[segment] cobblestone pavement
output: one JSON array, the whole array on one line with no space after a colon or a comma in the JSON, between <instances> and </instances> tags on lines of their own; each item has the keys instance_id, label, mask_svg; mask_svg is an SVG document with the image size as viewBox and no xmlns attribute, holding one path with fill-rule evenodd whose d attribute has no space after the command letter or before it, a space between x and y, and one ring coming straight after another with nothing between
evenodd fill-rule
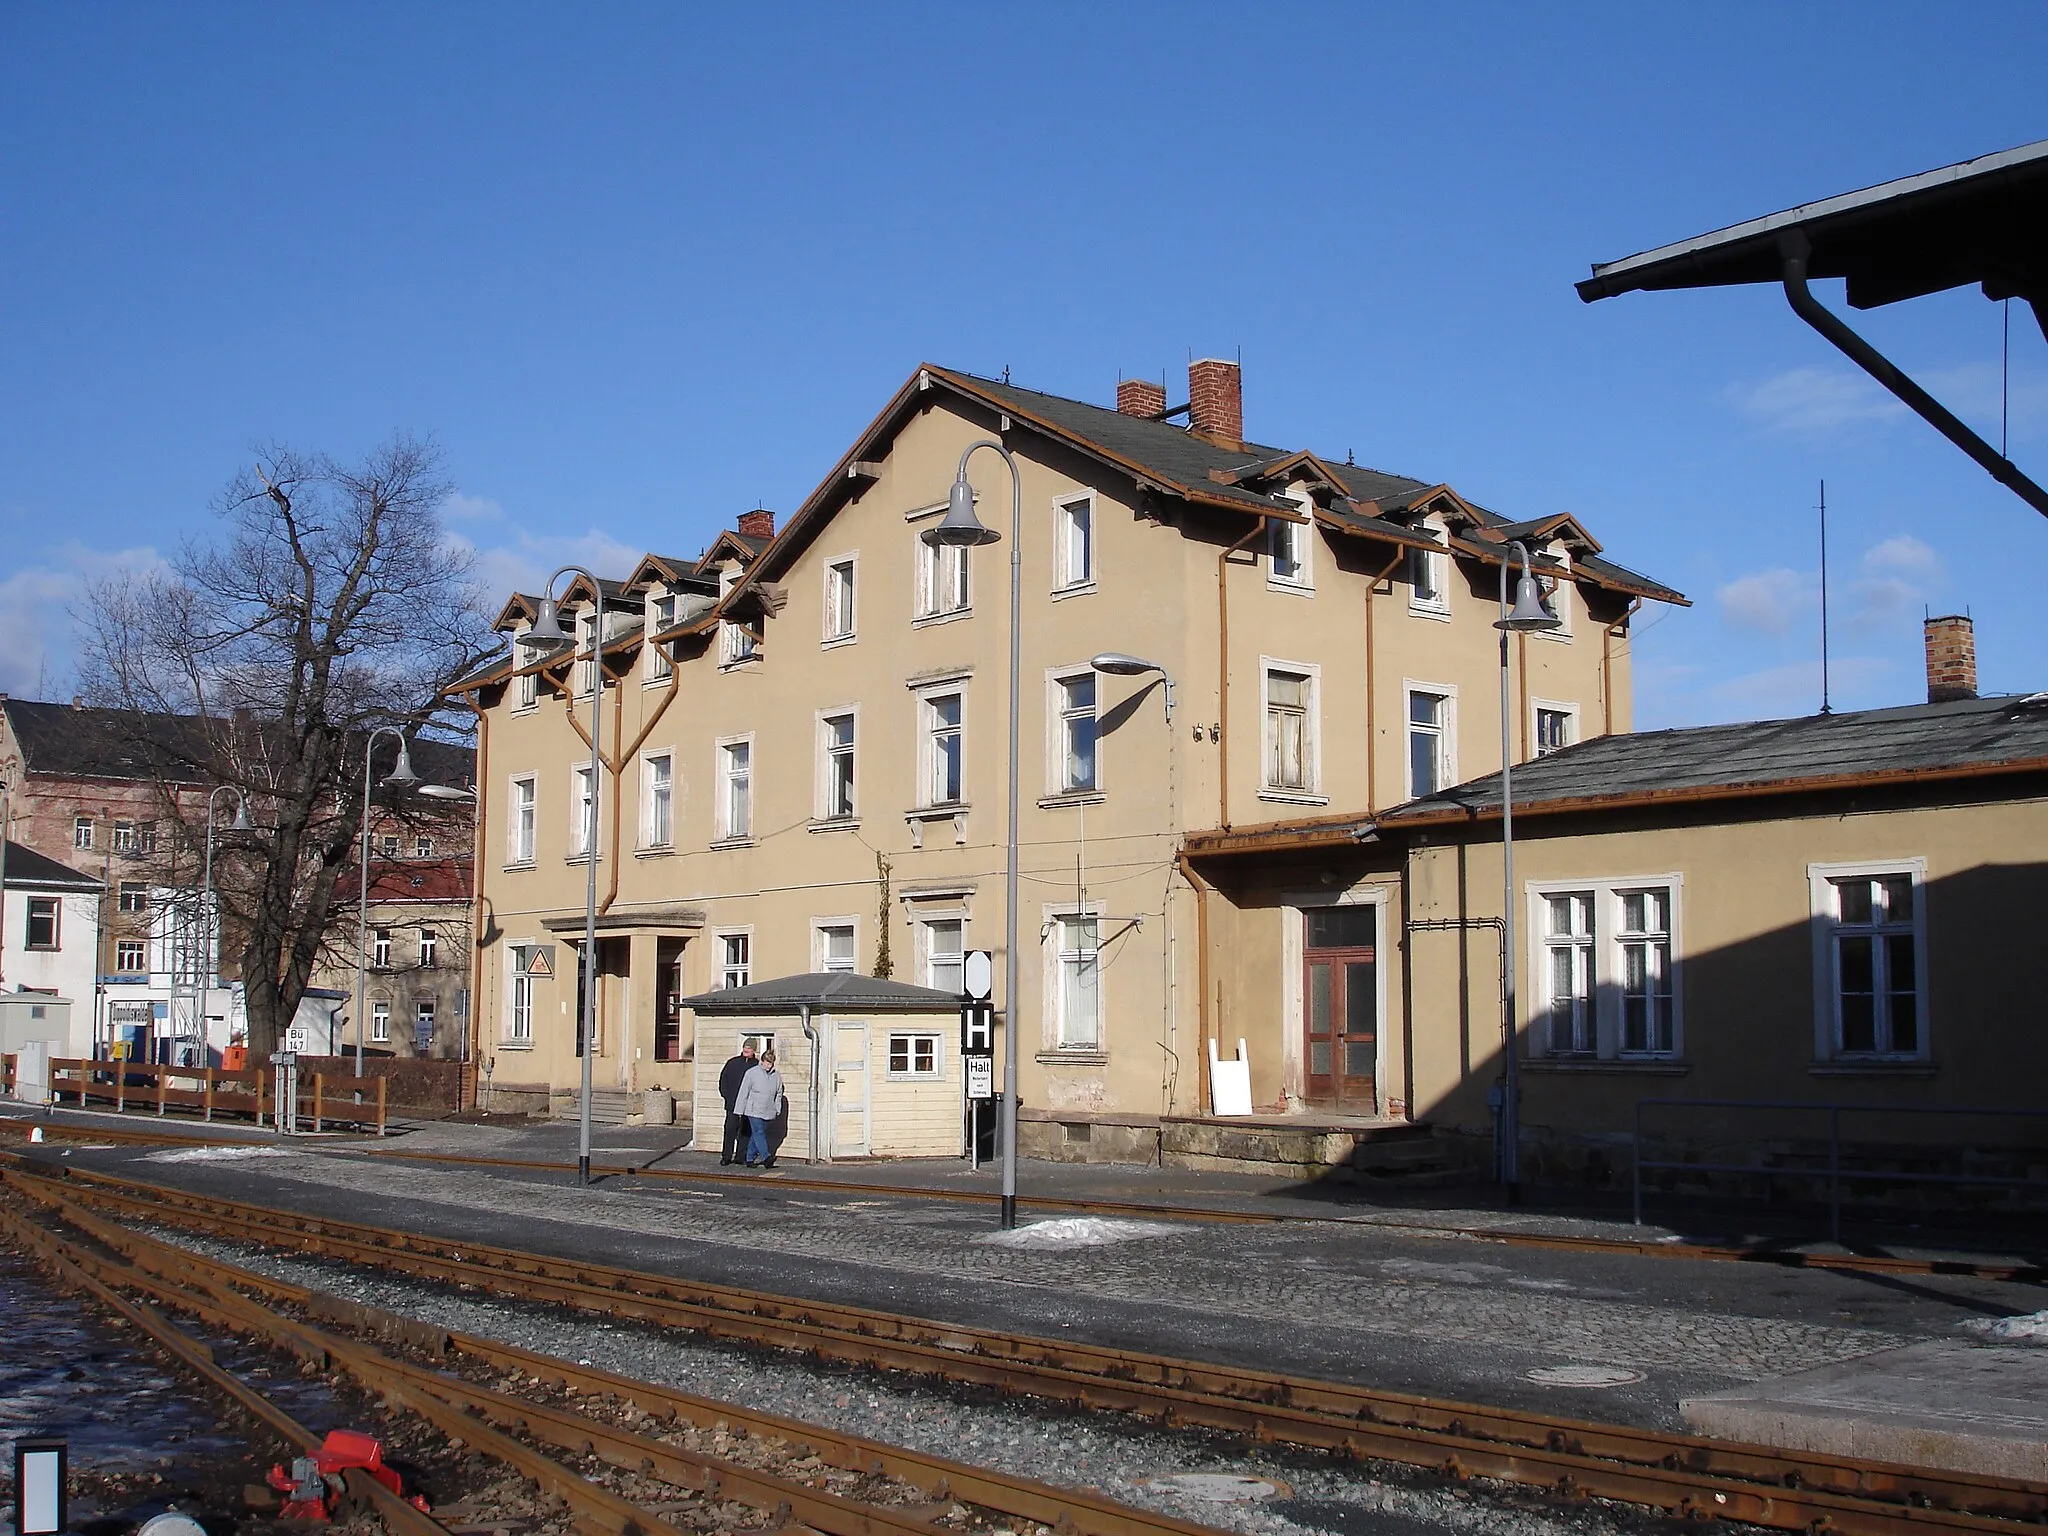
<instances>
[{"instance_id":1,"label":"cobblestone pavement","mask_svg":"<svg viewBox=\"0 0 2048 1536\"><path fill-rule=\"evenodd\" d=\"M1033 1248L991 1244L986 1215L961 1209L749 1189L746 1198L689 1188L583 1188L379 1161L279 1151L239 1165L265 1179L334 1186L359 1194L662 1239L711 1243L794 1260L823 1260L972 1282L1032 1287L1229 1318L1313 1319L1320 1328L1468 1346L1510 1347L1536 1357L1680 1371L1746 1382L1866 1355L1911 1342L1901 1333L1688 1306L1650 1304L1492 1261L1504 1251L1476 1240L1455 1244L1473 1255L1446 1259L1347 1251L1326 1229L1145 1223L1140 1235L1096 1246Z\"/></svg>"}]
</instances>

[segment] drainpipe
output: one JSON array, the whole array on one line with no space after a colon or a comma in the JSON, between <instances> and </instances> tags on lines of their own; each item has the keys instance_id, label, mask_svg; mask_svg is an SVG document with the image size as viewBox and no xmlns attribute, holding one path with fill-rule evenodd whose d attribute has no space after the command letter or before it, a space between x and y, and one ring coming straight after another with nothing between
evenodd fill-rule
<instances>
[{"instance_id":1,"label":"drainpipe","mask_svg":"<svg viewBox=\"0 0 2048 1536\"><path fill-rule=\"evenodd\" d=\"M1643 599L1635 596L1621 616L1612 625L1602 626L1601 675L1603 719L1603 734L1613 735L1613 694L1611 676L1611 642L1629 623L1641 606Z\"/></svg>"},{"instance_id":2,"label":"drainpipe","mask_svg":"<svg viewBox=\"0 0 2048 1536\"><path fill-rule=\"evenodd\" d=\"M1240 550L1269 525L1263 515L1251 530L1224 549L1218 558L1219 637L1219 726L1222 739L1219 766L1219 826L1227 831L1231 826L1228 794L1230 741L1229 718L1227 564L1231 555Z\"/></svg>"},{"instance_id":3,"label":"drainpipe","mask_svg":"<svg viewBox=\"0 0 2048 1536\"><path fill-rule=\"evenodd\" d=\"M1807 280L1807 265L1812 246L1804 232L1796 228L1779 235L1783 287L1791 307L1798 316L1989 473L2037 511L2048 516L2048 491L2031 480L1811 295Z\"/></svg>"},{"instance_id":4,"label":"drainpipe","mask_svg":"<svg viewBox=\"0 0 2048 1536\"><path fill-rule=\"evenodd\" d=\"M797 1005L802 1030L811 1047L811 1065L808 1089L809 1163L813 1165L829 1160L820 1157L819 1123L819 1078L821 1055L821 1040L812 1023L812 1007L806 1002Z\"/></svg>"},{"instance_id":5,"label":"drainpipe","mask_svg":"<svg viewBox=\"0 0 2048 1536\"><path fill-rule=\"evenodd\" d=\"M1208 1062L1208 1048L1210 1029L1208 896L1213 888L1194 869L1185 852L1176 852L1176 863L1196 894L1198 966L1198 1010L1197 1077L1198 1100L1195 1112L1199 1115L1208 1113L1210 1088Z\"/></svg>"}]
</instances>

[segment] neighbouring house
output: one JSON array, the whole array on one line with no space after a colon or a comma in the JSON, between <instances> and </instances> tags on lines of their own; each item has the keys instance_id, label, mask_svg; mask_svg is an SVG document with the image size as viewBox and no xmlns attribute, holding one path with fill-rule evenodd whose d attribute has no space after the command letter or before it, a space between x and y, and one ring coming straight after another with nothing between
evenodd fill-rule
<instances>
[{"instance_id":1,"label":"neighbouring house","mask_svg":"<svg viewBox=\"0 0 2048 1536\"><path fill-rule=\"evenodd\" d=\"M466 1059L472 955L472 862L465 849L459 857L441 857L430 834L411 832L396 850L387 842L372 843L383 852L370 866L365 950L366 1049L373 1054ZM344 1012L353 1015L353 951L356 934L350 933L348 964L332 966L323 973L328 985L345 993ZM351 1025L342 1029L342 1039L352 1050L355 1036ZM346 883L353 896L359 874Z\"/></svg>"},{"instance_id":2,"label":"neighbouring house","mask_svg":"<svg viewBox=\"0 0 2048 1536\"><path fill-rule=\"evenodd\" d=\"M64 1000L68 1019L61 1055L80 1056L90 1053L89 1027L95 988L102 882L11 840L5 843L0 879L0 990Z\"/></svg>"},{"instance_id":3,"label":"neighbouring house","mask_svg":"<svg viewBox=\"0 0 2048 1536\"><path fill-rule=\"evenodd\" d=\"M2017 926L2048 894L2048 696L1977 698L1971 621L1950 616L1927 622L1930 702L1905 707L1595 738L1516 769L1513 784L1523 1176L1598 1184L1627 1178L1640 1127L1648 1158L1810 1170L1827 1165L1828 1110L1742 1107L1741 1101L1838 1105L1840 1138L1865 1168L1920 1168L2040 1181L2048 1150L2048 1048L2038 983L2015 949ZM1191 837L1188 856L1213 884L1210 940L1236 962L1216 972L1227 1035L1250 1035L1255 1096L1270 1102L1356 1044L1374 1054L1409 1112L1485 1167L1503 1075L1503 868L1498 773L1378 813Z\"/></svg>"},{"instance_id":4,"label":"neighbouring house","mask_svg":"<svg viewBox=\"0 0 2048 1536\"><path fill-rule=\"evenodd\" d=\"M577 984L590 860L599 893L593 1073L606 1092L631 1094L702 1054L678 998L813 972L867 972L957 995L964 952L1002 947L1011 540L1022 540L1022 950L1014 963L1026 1145L1037 1153L1156 1157L1171 1122L1208 1119L1203 1040L1240 1032L1215 1016L1208 959L1230 955L1203 926L1200 878L1181 858L1191 834L1283 824L1334 806L1366 815L1455 784L1498 754L1496 592L1512 540L1526 541L1561 629L1515 640L1513 751L1525 759L1631 727L1630 621L1640 603L1685 599L1610 559L1588 528L1567 512L1511 520L1443 485L1247 439L1238 366L1211 358L1190 365L1184 405L1149 380L1123 380L1111 409L929 365L916 370L786 523L749 511L698 557L653 556L557 595L574 644L552 650L527 639L539 601L516 594L499 618L510 652L452 690L477 710L482 792L477 1050L500 1082L565 1093L579 1080ZM1411 1106L1377 1057L1352 1054L1332 1076L1261 1077L1264 1106L1303 1122L1404 1123ZM969 552L931 544L963 449L994 438L1016 457L1023 526L1011 527L1009 471L994 453L972 459L982 517L1006 542ZM592 782L588 731L594 691L603 709L602 759Z\"/></svg>"}]
</instances>

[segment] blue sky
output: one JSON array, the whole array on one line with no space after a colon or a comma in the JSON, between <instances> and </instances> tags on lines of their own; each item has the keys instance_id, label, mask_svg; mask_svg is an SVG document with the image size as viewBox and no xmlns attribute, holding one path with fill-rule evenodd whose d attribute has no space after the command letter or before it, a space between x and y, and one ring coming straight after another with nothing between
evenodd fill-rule
<instances>
[{"instance_id":1,"label":"blue sky","mask_svg":"<svg viewBox=\"0 0 2048 1536\"><path fill-rule=\"evenodd\" d=\"M68 608L86 577L208 533L211 497L266 439L354 455L399 427L437 436L462 493L450 513L496 583L528 579L562 559L692 551L746 507L793 508L917 361L928 359L1107 404L1119 372L1180 376L1189 355L1243 353L1248 432L1451 485L1511 516L1576 511L1615 556L1692 594L1696 607L1647 615L1636 642L1640 725L1807 712L1818 704L1814 500L1828 480L1837 707L1919 698L1922 607L1975 613L1986 689L2043 687L2042 520L1864 381L1764 288L1579 303L1570 284L1601 261L1811 199L2048 136L2048 10L2037 5L1401 6L152 6L15 3L0 25L0 690L69 690ZM2001 414L2001 310L1968 291L1859 316L1858 323L1996 440ZM2008 400L2013 458L2048 474L2048 349L2026 310L2014 310Z\"/></svg>"}]
</instances>

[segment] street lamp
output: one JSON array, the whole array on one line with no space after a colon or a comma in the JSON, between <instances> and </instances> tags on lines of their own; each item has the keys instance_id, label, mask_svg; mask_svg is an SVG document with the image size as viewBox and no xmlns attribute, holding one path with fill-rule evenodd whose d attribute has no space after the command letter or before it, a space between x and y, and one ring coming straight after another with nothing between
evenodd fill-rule
<instances>
[{"instance_id":1,"label":"street lamp","mask_svg":"<svg viewBox=\"0 0 2048 1536\"><path fill-rule=\"evenodd\" d=\"M201 970L198 1005L198 1029L203 1064L206 1047L207 1013L212 979L217 969L220 928L218 905L213 896L213 868L215 800L223 792L233 793L237 799L237 810L229 831L246 832L254 830L248 814L246 793L235 785L219 785L208 794L207 820L202 891L202 941L200 957Z\"/></svg>"},{"instance_id":2,"label":"street lamp","mask_svg":"<svg viewBox=\"0 0 2048 1536\"><path fill-rule=\"evenodd\" d=\"M1163 681L1165 718L1170 725L1174 702L1174 683L1162 664L1124 653L1104 652L1091 658L1090 665L1093 670L1111 675L1136 676L1158 671Z\"/></svg>"},{"instance_id":3,"label":"street lamp","mask_svg":"<svg viewBox=\"0 0 2048 1536\"><path fill-rule=\"evenodd\" d=\"M602 584L594 574L581 566L567 565L552 573L544 587L536 618L523 637L530 642L559 645L568 639L560 624L557 604L552 595L556 579L574 572L589 582L593 595L591 666L590 788L589 814L585 823L586 901L585 938L581 970L582 990L580 1030L579 1183L590 1183L592 1070L596 997L598 982L596 937L598 832L600 827L601 709L603 680L604 604Z\"/></svg>"},{"instance_id":4,"label":"street lamp","mask_svg":"<svg viewBox=\"0 0 2048 1536\"><path fill-rule=\"evenodd\" d=\"M1519 1199L1519 1043L1518 958L1515 915L1516 909L1513 856L1511 715L1509 673L1509 634L1551 631L1561 628L1561 621L1545 607L1531 569L1531 556L1525 544L1515 540L1511 546L1522 564L1512 612L1507 600L1508 560L1503 558L1500 570L1499 617L1494 627L1500 631L1500 697L1502 752L1505 984L1505 1065L1501 1127L1501 1179L1511 1204Z\"/></svg>"},{"instance_id":5,"label":"street lamp","mask_svg":"<svg viewBox=\"0 0 2048 1536\"><path fill-rule=\"evenodd\" d=\"M967 465L975 451L986 448L999 454L1009 468L1013 491L1010 563L1009 691L1004 994L1005 1046L1000 1227L1011 1230L1016 1224L1017 1143L1020 1020L1017 1007L1019 842L1021 591L1021 475L1016 459L998 439L983 439L969 444L961 455L945 518L923 537L932 545L965 549L996 542L1002 535L982 524L975 515L973 489L967 477Z\"/></svg>"},{"instance_id":6,"label":"street lamp","mask_svg":"<svg viewBox=\"0 0 2048 1536\"><path fill-rule=\"evenodd\" d=\"M371 758L377 741L387 733L398 738L398 758L393 770L383 781L389 787L404 788L418 784L419 778L410 764L408 744L401 728L394 724L374 728L366 742L362 817L360 829L359 889L359 939L356 996L355 1043L355 1077L360 1080L363 1074L364 1037L366 1032L366 990L370 829L372 773Z\"/></svg>"}]
</instances>

